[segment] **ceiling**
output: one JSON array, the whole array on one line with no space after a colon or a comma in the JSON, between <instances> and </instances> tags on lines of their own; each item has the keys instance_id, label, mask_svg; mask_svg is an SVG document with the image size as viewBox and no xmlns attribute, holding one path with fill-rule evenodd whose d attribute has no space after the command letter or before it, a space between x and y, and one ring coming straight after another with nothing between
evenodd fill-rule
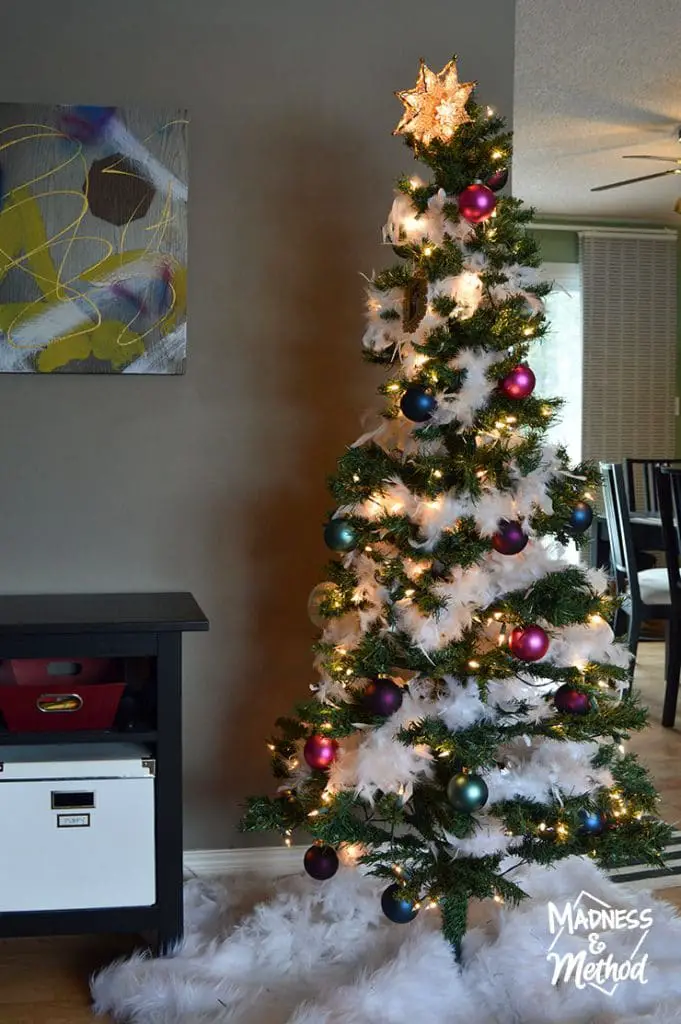
<instances>
[{"instance_id":1,"label":"ceiling","mask_svg":"<svg viewBox=\"0 0 681 1024\"><path fill-rule=\"evenodd\" d=\"M681 146L675 139L681 120L681 6L678 0L517 0L513 183L514 193L536 208L538 214L573 219L580 217L645 220L681 228L681 217L672 210L681 193L681 175L673 175L603 193L590 193L591 187L672 167L647 161L621 160L622 155L647 153L681 158Z\"/></svg>"}]
</instances>

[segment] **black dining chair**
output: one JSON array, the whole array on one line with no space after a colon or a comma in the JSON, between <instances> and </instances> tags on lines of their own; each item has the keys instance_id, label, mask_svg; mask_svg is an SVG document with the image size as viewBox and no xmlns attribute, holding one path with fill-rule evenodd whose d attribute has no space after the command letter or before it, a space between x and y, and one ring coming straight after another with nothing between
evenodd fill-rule
<instances>
[{"instance_id":1,"label":"black dining chair","mask_svg":"<svg viewBox=\"0 0 681 1024\"><path fill-rule=\"evenodd\" d=\"M631 512L648 513L657 513L659 509L656 481L657 472L661 466L681 466L681 459L670 458L652 459L625 458L623 462L625 481L629 508Z\"/></svg>"},{"instance_id":2,"label":"black dining chair","mask_svg":"<svg viewBox=\"0 0 681 1024\"><path fill-rule=\"evenodd\" d=\"M681 468L661 467L657 477L657 488L665 549L671 612L671 627L668 632L665 668L665 693L663 706L662 725L666 727L673 727L675 722L681 667L681 517Z\"/></svg>"},{"instance_id":3,"label":"black dining chair","mask_svg":"<svg viewBox=\"0 0 681 1024\"><path fill-rule=\"evenodd\" d=\"M628 618L628 646L635 662L643 622L653 620L665 620L667 634L671 612L671 607L668 576L666 568L654 568L638 571L622 464L600 463L603 497L610 547L610 565L618 596L622 599L621 608Z\"/></svg>"}]
</instances>

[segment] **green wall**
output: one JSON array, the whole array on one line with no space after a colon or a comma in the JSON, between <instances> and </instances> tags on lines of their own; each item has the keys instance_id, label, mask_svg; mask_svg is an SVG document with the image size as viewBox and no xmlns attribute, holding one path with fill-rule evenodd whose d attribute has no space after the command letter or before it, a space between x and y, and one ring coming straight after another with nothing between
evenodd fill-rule
<instances>
[{"instance_id":1,"label":"green wall","mask_svg":"<svg viewBox=\"0 0 681 1024\"><path fill-rule=\"evenodd\" d=\"M579 263L579 255L578 232L566 230L544 230L538 229L531 232L540 246L543 258L546 262L565 263Z\"/></svg>"},{"instance_id":2,"label":"green wall","mask_svg":"<svg viewBox=\"0 0 681 1024\"><path fill-rule=\"evenodd\" d=\"M546 262L565 263L579 263L579 241L578 232L565 229L542 229L538 227L531 232L541 247L542 257ZM678 290L677 345L677 395L681 395L681 236L677 245L678 259L677 286ZM676 456L681 455L681 417L677 417L676 432ZM593 226L625 227L633 225L621 222L604 222ZM637 224L638 228L659 227L658 225Z\"/></svg>"}]
</instances>

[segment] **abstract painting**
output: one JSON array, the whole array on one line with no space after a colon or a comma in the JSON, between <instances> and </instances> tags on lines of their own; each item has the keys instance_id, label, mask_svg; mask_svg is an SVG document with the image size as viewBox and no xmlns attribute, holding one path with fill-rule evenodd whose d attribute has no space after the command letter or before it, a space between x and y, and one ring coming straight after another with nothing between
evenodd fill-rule
<instances>
[{"instance_id":1,"label":"abstract painting","mask_svg":"<svg viewBox=\"0 0 681 1024\"><path fill-rule=\"evenodd\" d=\"M93 373L176 374L184 372L186 357L187 196L187 111L95 106L48 106L0 103L0 373Z\"/></svg>"}]
</instances>

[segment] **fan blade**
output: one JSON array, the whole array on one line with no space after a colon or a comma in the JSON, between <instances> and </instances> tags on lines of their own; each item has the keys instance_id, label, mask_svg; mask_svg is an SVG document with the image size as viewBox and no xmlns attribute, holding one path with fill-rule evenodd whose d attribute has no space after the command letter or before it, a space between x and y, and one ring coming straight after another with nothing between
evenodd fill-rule
<instances>
[{"instance_id":1,"label":"fan blade","mask_svg":"<svg viewBox=\"0 0 681 1024\"><path fill-rule=\"evenodd\" d=\"M590 191L594 192L603 191L620 187L630 184L673 174L681 173L681 168L675 168L652 174L628 179L605 185L592 188Z\"/></svg>"},{"instance_id":2,"label":"fan blade","mask_svg":"<svg viewBox=\"0 0 681 1024\"><path fill-rule=\"evenodd\" d=\"M681 165L681 160L679 159L650 155L623 155L622 158L624 159L647 160L651 160L655 161L673 163Z\"/></svg>"}]
</instances>

